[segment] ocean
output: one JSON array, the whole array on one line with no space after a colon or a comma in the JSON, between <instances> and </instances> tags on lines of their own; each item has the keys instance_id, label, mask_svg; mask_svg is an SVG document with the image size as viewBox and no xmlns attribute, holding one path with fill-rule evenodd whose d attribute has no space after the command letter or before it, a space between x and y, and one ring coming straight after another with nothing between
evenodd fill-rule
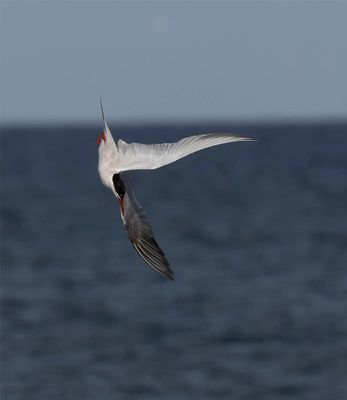
<instances>
[{"instance_id":1,"label":"ocean","mask_svg":"<svg viewBox=\"0 0 347 400\"><path fill-rule=\"evenodd\" d=\"M149 399L172 400L183 399L345 400L347 394L347 123L221 125L202 123L197 125L121 126L110 124L115 137L146 143L172 141L188 135L217 131L232 132L257 138L258 142L242 142L211 148L154 171L136 171L129 173L138 200L147 212L157 240L163 249L175 274L175 281L170 281L145 265L129 243L122 224L116 199L98 177L96 135L101 129L96 126L51 126L3 127L1 133L1 400Z\"/></svg>"}]
</instances>

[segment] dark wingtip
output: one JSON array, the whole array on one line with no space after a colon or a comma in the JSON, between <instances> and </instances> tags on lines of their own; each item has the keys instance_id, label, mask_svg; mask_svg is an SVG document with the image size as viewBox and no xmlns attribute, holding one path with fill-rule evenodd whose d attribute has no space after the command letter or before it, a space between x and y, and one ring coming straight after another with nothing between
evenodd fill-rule
<instances>
[{"instance_id":1,"label":"dark wingtip","mask_svg":"<svg viewBox=\"0 0 347 400\"><path fill-rule=\"evenodd\" d=\"M131 240L131 242L133 246L137 252L146 264L150 266L152 269L171 280L174 280L173 273L169 266L170 265L165 256L160 247L156 247L162 257L162 261L161 259L162 264L161 265L157 263L158 260L154 262L153 263L153 259L148 258L148 254L144 251L142 245L139 243L134 242L136 241ZM157 246L157 243L153 237L151 237L151 239Z\"/></svg>"},{"instance_id":2,"label":"dark wingtip","mask_svg":"<svg viewBox=\"0 0 347 400\"><path fill-rule=\"evenodd\" d=\"M166 269L159 269L153 268L153 266L149 264L155 271L160 273L162 275L166 277L171 280L174 280L174 274L170 267L169 268L169 264L166 259L164 260L168 263L165 266Z\"/></svg>"},{"instance_id":3,"label":"dark wingtip","mask_svg":"<svg viewBox=\"0 0 347 400\"><path fill-rule=\"evenodd\" d=\"M172 270L170 269L168 265L166 265L166 270L160 269L154 267L146 261L149 266L156 272L157 272L167 278L171 280L172 282L174 279L174 274Z\"/></svg>"},{"instance_id":4,"label":"dark wingtip","mask_svg":"<svg viewBox=\"0 0 347 400\"><path fill-rule=\"evenodd\" d=\"M163 273L166 277L173 281L174 279L174 275L172 270L170 268L169 271L167 273Z\"/></svg>"},{"instance_id":5,"label":"dark wingtip","mask_svg":"<svg viewBox=\"0 0 347 400\"><path fill-rule=\"evenodd\" d=\"M171 268L169 263L165 257L164 253L163 252L163 256L166 263L165 268L165 270L160 270L158 269L157 271L171 280L174 280L174 274ZM158 248L162 251L159 247Z\"/></svg>"}]
</instances>

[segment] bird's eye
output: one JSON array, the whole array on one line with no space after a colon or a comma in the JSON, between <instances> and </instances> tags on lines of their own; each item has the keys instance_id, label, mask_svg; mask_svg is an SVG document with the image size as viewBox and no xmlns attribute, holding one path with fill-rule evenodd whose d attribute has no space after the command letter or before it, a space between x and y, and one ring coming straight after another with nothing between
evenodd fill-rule
<instances>
[{"instance_id":1,"label":"bird's eye","mask_svg":"<svg viewBox=\"0 0 347 400\"><path fill-rule=\"evenodd\" d=\"M116 193L118 194L120 198L123 198L126 192L126 188L124 183L121 179L119 175L120 174L114 174L113 177L113 182Z\"/></svg>"},{"instance_id":2,"label":"bird's eye","mask_svg":"<svg viewBox=\"0 0 347 400\"><path fill-rule=\"evenodd\" d=\"M126 192L125 189L124 184L120 184L116 186L116 191L118 195L122 198L123 198Z\"/></svg>"}]
</instances>

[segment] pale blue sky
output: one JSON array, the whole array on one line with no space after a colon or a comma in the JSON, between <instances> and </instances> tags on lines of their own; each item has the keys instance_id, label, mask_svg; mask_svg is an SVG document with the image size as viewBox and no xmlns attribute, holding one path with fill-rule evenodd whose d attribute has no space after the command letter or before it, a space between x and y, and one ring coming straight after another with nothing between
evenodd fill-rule
<instances>
[{"instance_id":1,"label":"pale blue sky","mask_svg":"<svg viewBox=\"0 0 347 400\"><path fill-rule=\"evenodd\" d=\"M108 119L121 122L183 120L223 120L318 119L347 118L347 2L318 2L244 1L240 2L160 1L121 2L113 1L1 1L1 101L2 121L6 123L45 122L49 121L70 122L98 122L100 118L98 95L102 96Z\"/></svg>"}]
</instances>

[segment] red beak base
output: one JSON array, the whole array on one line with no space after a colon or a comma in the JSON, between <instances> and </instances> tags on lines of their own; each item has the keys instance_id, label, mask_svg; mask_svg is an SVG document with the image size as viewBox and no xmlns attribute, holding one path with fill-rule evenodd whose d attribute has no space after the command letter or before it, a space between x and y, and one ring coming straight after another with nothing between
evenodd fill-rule
<instances>
[{"instance_id":1,"label":"red beak base","mask_svg":"<svg viewBox=\"0 0 347 400\"><path fill-rule=\"evenodd\" d=\"M96 138L98 146L100 146L102 139L105 143L106 141L106 135L104 131L102 131L101 136L100 138L97 134L96 137Z\"/></svg>"}]
</instances>

